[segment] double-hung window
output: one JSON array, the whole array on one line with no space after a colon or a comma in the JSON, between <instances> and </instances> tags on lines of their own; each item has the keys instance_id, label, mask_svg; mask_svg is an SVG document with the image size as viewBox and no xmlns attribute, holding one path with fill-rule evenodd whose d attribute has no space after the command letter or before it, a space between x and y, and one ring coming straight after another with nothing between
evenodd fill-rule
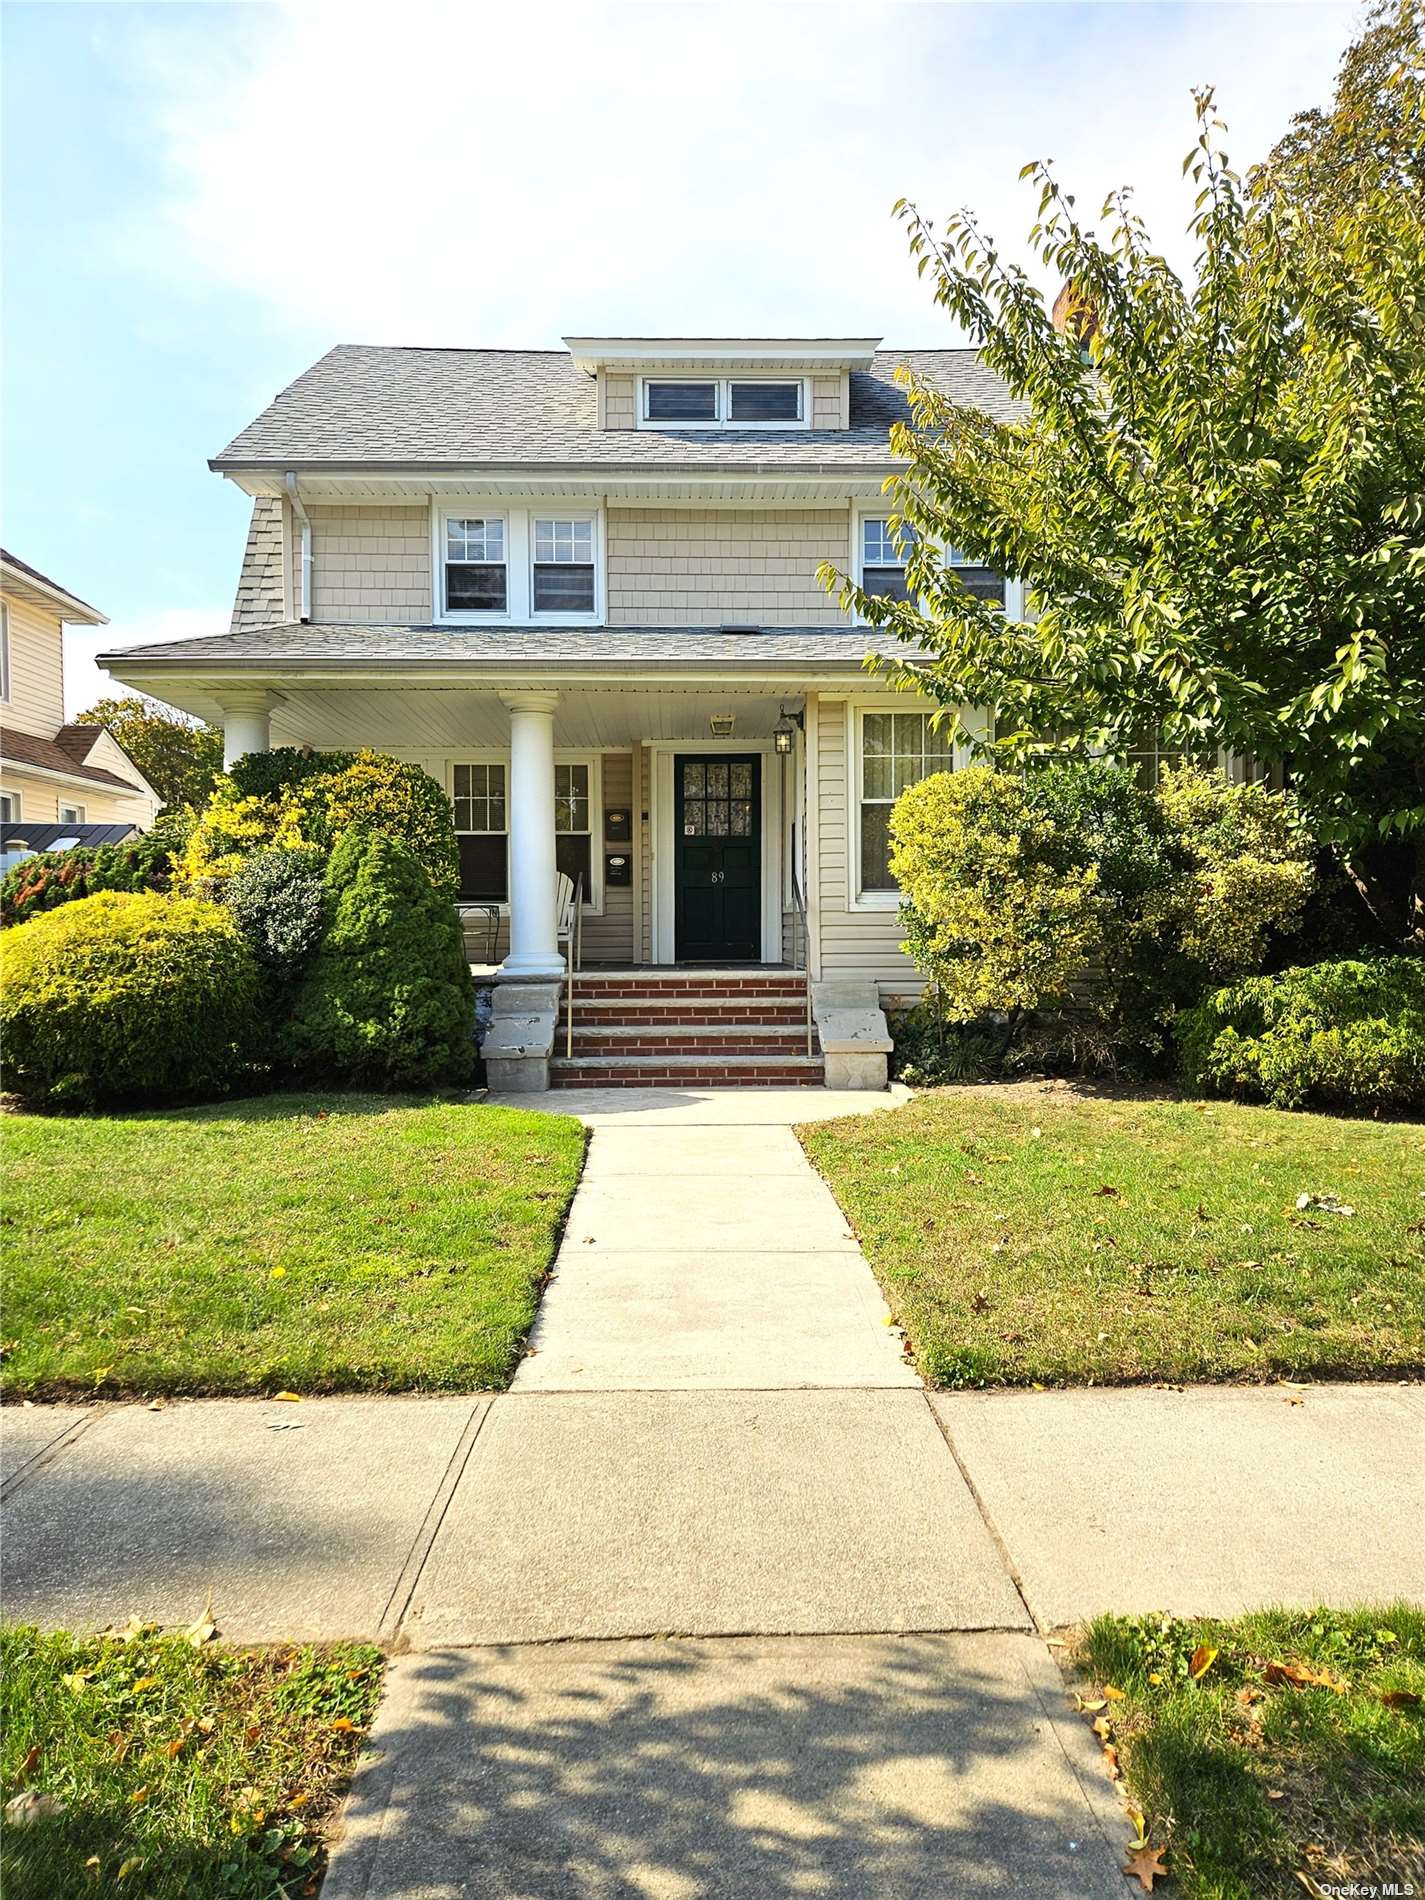
<instances>
[{"instance_id":1,"label":"double-hung window","mask_svg":"<svg viewBox=\"0 0 1425 1900\"><path fill-rule=\"evenodd\" d=\"M456 763L453 768L452 794L460 867L460 897L471 901L504 902L508 894L506 765L502 762Z\"/></svg>"},{"instance_id":2,"label":"double-hung window","mask_svg":"<svg viewBox=\"0 0 1425 1900\"><path fill-rule=\"evenodd\" d=\"M905 565L910 546L910 530L904 527L893 534L887 518L863 518L861 526L861 585L866 594L902 601L908 598Z\"/></svg>"},{"instance_id":3,"label":"double-hung window","mask_svg":"<svg viewBox=\"0 0 1425 1900\"><path fill-rule=\"evenodd\" d=\"M969 592L980 599L1004 607L1006 600L1005 578L990 568L978 564L961 550L951 548L946 551L946 563Z\"/></svg>"},{"instance_id":4,"label":"double-hung window","mask_svg":"<svg viewBox=\"0 0 1425 1900\"><path fill-rule=\"evenodd\" d=\"M444 611L504 614L508 608L508 570L505 521L499 517L449 517L445 521L444 550Z\"/></svg>"},{"instance_id":5,"label":"double-hung window","mask_svg":"<svg viewBox=\"0 0 1425 1900\"><path fill-rule=\"evenodd\" d=\"M894 892L897 888L890 869L889 817L897 797L910 786L935 773L954 769L953 744L944 726L934 727L931 715L919 712L865 711L860 714L859 749L859 888L862 893Z\"/></svg>"},{"instance_id":6,"label":"double-hung window","mask_svg":"<svg viewBox=\"0 0 1425 1900\"><path fill-rule=\"evenodd\" d=\"M595 604L594 525L591 519L561 519L536 517L533 523L532 607L534 613L593 615Z\"/></svg>"},{"instance_id":7,"label":"double-hung window","mask_svg":"<svg viewBox=\"0 0 1425 1900\"><path fill-rule=\"evenodd\" d=\"M70 803L59 803L57 807L58 822L62 824L81 825L85 822L85 809L83 805Z\"/></svg>"}]
</instances>

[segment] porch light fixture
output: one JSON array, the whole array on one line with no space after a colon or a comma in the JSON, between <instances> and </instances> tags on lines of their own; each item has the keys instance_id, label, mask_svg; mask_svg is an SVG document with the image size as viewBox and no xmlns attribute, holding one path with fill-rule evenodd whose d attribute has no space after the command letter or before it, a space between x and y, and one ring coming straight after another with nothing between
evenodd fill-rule
<instances>
[{"instance_id":1,"label":"porch light fixture","mask_svg":"<svg viewBox=\"0 0 1425 1900\"><path fill-rule=\"evenodd\" d=\"M802 724L802 716L795 712L790 713L784 708L780 708L780 719L773 732L774 747L776 754L783 756L790 755L793 749L795 733Z\"/></svg>"},{"instance_id":2,"label":"porch light fixture","mask_svg":"<svg viewBox=\"0 0 1425 1900\"><path fill-rule=\"evenodd\" d=\"M729 738L733 735L735 723L735 715L727 714L712 714L709 718L709 725L712 735L717 738Z\"/></svg>"}]
</instances>

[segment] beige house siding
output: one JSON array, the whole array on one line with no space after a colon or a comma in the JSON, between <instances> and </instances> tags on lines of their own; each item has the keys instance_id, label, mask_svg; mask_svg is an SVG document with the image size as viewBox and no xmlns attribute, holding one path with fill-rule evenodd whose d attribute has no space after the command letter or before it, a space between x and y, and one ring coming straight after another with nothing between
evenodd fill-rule
<instances>
[{"instance_id":1,"label":"beige house siding","mask_svg":"<svg viewBox=\"0 0 1425 1900\"><path fill-rule=\"evenodd\" d=\"M129 824L147 830L159 810L158 801L147 793L132 797L109 787L86 783L65 784L6 764L0 771L0 790L20 794L20 823L58 823L60 804L80 807L86 824ZM95 758L107 771L117 769L108 758Z\"/></svg>"},{"instance_id":2,"label":"beige house siding","mask_svg":"<svg viewBox=\"0 0 1425 1900\"><path fill-rule=\"evenodd\" d=\"M636 381L633 376L599 371L604 425L607 429L632 430L636 425Z\"/></svg>"},{"instance_id":3,"label":"beige house siding","mask_svg":"<svg viewBox=\"0 0 1425 1900\"><path fill-rule=\"evenodd\" d=\"M260 496L254 499L229 629L234 633L279 624L287 617L284 572L284 517L286 505L280 498Z\"/></svg>"},{"instance_id":4,"label":"beige house siding","mask_svg":"<svg viewBox=\"0 0 1425 1900\"><path fill-rule=\"evenodd\" d=\"M850 520L846 509L646 509L611 507L607 512L608 624L616 626L831 625L847 619L816 579L817 566L826 559L845 567Z\"/></svg>"},{"instance_id":5,"label":"beige house siding","mask_svg":"<svg viewBox=\"0 0 1425 1900\"><path fill-rule=\"evenodd\" d=\"M851 874L850 827L855 821L848 778L848 704L844 701L813 697L808 705L810 768L816 775L815 806L817 832L813 871L817 879L816 902L820 933L820 975L824 978L878 981L884 998L919 995L921 980L914 966L899 948L901 934L895 909L855 909L848 887Z\"/></svg>"},{"instance_id":6,"label":"beige house siding","mask_svg":"<svg viewBox=\"0 0 1425 1900\"><path fill-rule=\"evenodd\" d=\"M429 623L432 613L430 514L425 506L382 505L378 506L309 506L312 534L312 621L352 624ZM299 531L290 537L291 582L294 600L300 600L301 535Z\"/></svg>"},{"instance_id":7,"label":"beige house siding","mask_svg":"<svg viewBox=\"0 0 1425 1900\"><path fill-rule=\"evenodd\" d=\"M17 731L49 739L64 723L63 690L62 629L58 616L25 601L6 596L4 603L8 620L11 699L0 703L0 723Z\"/></svg>"},{"instance_id":8,"label":"beige house siding","mask_svg":"<svg viewBox=\"0 0 1425 1900\"><path fill-rule=\"evenodd\" d=\"M584 962L623 963L634 959L635 890L632 884L626 887L605 888L602 916L586 916L583 926L582 949ZM601 763L603 810L628 809L632 807L633 755L631 751L604 752ZM601 828L594 832L591 842L595 865L606 848Z\"/></svg>"},{"instance_id":9,"label":"beige house siding","mask_svg":"<svg viewBox=\"0 0 1425 1900\"><path fill-rule=\"evenodd\" d=\"M847 381L847 377L839 376L818 376L813 378L811 398L812 408L811 423L814 430L839 430L848 426L849 420L844 414L843 386Z\"/></svg>"}]
</instances>

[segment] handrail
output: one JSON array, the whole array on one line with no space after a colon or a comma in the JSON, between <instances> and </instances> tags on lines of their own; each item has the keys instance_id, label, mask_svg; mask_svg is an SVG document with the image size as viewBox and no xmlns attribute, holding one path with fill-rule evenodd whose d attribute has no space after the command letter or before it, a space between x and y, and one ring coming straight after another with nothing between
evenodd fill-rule
<instances>
[{"instance_id":1,"label":"handrail","mask_svg":"<svg viewBox=\"0 0 1425 1900\"><path fill-rule=\"evenodd\" d=\"M806 974L805 1003L806 1054L810 1060L814 1053L814 1029L809 964L809 923L806 905L801 890L796 863L793 859L791 866L791 885L793 918L800 920L802 944L801 967ZM797 967L796 929L794 924L792 949L793 955L793 968Z\"/></svg>"},{"instance_id":2,"label":"handrail","mask_svg":"<svg viewBox=\"0 0 1425 1900\"><path fill-rule=\"evenodd\" d=\"M573 1018L574 1014L574 976L581 960L582 944L582 873L574 884L572 913L569 943L569 957L565 972L566 1020L566 1059L572 1059Z\"/></svg>"}]
</instances>

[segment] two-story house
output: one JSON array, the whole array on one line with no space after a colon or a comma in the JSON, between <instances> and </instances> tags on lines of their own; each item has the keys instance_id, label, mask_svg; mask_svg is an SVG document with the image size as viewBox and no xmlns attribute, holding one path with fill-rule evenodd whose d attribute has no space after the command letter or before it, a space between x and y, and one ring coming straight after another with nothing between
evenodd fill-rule
<instances>
[{"instance_id":1,"label":"two-story house","mask_svg":"<svg viewBox=\"0 0 1425 1900\"><path fill-rule=\"evenodd\" d=\"M1015 413L1009 394L972 351L885 353L874 339L578 338L561 351L336 347L288 388L210 464L254 499L230 633L104 657L117 677L223 726L229 758L275 745L376 746L421 764L446 787L455 813L465 898L497 906L499 977L528 991L562 978L553 896L558 869L583 882L583 995L593 1012L596 966L643 973L642 988L609 989L599 1038L585 1020L582 1066L556 1056L556 1079L652 1079L645 999L673 994L656 979L696 965L772 989L778 970L794 1003L812 977L822 1036L790 1048L735 1035L683 1053L688 1078L723 1052L723 1079L818 1079L839 1038L831 1010L865 1006L860 1063L829 1062L832 1078L884 1075L882 1001L919 988L900 940L887 848L887 814L907 783L954 763L914 697L891 694L862 668L873 634L839 610L816 576L825 560L881 589L905 585L887 520L888 426L907 409L892 372L900 362L997 418ZM967 568L965 580L1018 608L1013 581Z\"/></svg>"},{"instance_id":2,"label":"two-story house","mask_svg":"<svg viewBox=\"0 0 1425 1900\"><path fill-rule=\"evenodd\" d=\"M10 553L0 550L0 828L0 847L7 863L19 854L77 837L87 842L121 838L152 823L162 802L124 751L102 727L64 722L64 625L103 626L106 616Z\"/></svg>"}]
</instances>

